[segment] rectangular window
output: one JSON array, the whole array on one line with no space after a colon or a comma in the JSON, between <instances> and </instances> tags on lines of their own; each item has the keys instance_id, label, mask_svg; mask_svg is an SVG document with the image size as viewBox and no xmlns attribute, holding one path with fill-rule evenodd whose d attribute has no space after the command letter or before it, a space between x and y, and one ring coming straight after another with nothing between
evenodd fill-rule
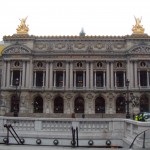
<instances>
[{"instance_id":1,"label":"rectangular window","mask_svg":"<svg viewBox=\"0 0 150 150\"><path fill-rule=\"evenodd\" d=\"M120 71L116 72L116 86L119 87L123 87L124 85L124 72L123 71Z\"/></svg>"},{"instance_id":2,"label":"rectangular window","mask_svg":"<svg viewBox=\"0 0 150 150\"><path fill-rule=\"evenodd\" d=\"M102 71L98 71L97 73L96 71L96 87L103 87L104 84L103 79L104 81L103 76L103 72Z\"/></svg>"},{"instance_id":3,"label":"rectangular window","mask_svg":"<svg viewBox=\"0 0 150 150\"><path fill-rule=\"evenodd\" d=\"M140 86L147 86L147 71L140 71Z\"/></svg>"},{"instance_id":4,"label":"rectangular window","mask_svg":"<svg viewBox=\"0 0 150 150\"><path fill-rule=\"evenodd\" d=\"M19 82L20 80L20 70L13 70L13 74L12 85L15 86L16 86L16 80L17 78Z\"/></svg>"},{"instance_id":5,"label":"rectangular window","mask_svg":"<svg viewBox=\"0 0 150 150\"><path fill-rule=\"evenodd\" d=\"M56 87L62 87L63 85L63 71L57 71L56 74Z\"/></svg>"},{"instance_id":6,"label":"rectangular window","mask_svg":"<svg viewBox=\"0 0 150 150\"><path fill-rule=\"evenodd\" d=\"M43 71L36 71L36 86L40 86L39 87L43 86Z\"/></svg>"},{"instance_id":7,"label":"rectangular window","mask_svg":"<svg viewBox=\"0 0 150 150\"><path fill-rule=\"evenodd\" d=\"M83 87L83 71L79 71L81 72L76 72L76 86L79 87Z\"/></svg>"}]
</instances>

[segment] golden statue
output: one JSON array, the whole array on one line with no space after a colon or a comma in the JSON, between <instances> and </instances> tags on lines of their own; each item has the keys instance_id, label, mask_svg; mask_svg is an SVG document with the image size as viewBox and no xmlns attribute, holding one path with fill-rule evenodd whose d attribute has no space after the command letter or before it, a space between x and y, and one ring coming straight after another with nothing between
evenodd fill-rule
<instances>
[{"instance_id":1,"label":"golden statue","mask_svg":"<svg viewBox=\"0 0 150 150\"><path fill-rule=\"evenodd\" d=\"M144 30L145 30L142 25L140 25L142 18L138 18L134 17L135 19L136 24L134 25L132 29L134 35L135 34L144 34Z\"/></svg>"},{"instance_id":2,"label":"golden statue","mask_svg":"<svg viewBox=\"0 0 150 150\"><path fill-rule=\"evenodd\" d=\"M17 34L28 34L29 29L28 26L27 24L26 26L26 22L27 18L27 17L22 19L18 19L21 21L20 25L17 26L19 27L15 30L17 30Z\"/></svg>"}]
</instances>

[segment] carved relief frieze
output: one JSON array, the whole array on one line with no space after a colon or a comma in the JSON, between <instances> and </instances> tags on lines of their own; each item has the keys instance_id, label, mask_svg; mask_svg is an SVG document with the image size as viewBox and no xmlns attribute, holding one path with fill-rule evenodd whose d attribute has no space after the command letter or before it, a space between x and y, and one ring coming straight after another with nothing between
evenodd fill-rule
<instances>
[{"instance_id":1,"label":"carved relief frieze","mask_svg":"<svg viewBox=\"0 0 150 150\"><path fill-rule=\"evenodd\" d=\"M113 50L112 46L112 42L111 44L110 42L106 44L106 50L108 51L112 51Z\"/></svg>"},{"instance_id":2,"label":"carved relief frieze","mask_svg":"<svg viewBox=\"0 0 150 150\"><path fill-rule=\"evenodd\" d=\"M42 61L34 61L33 64L33 68L36 69L46 69L46 62Z\"/></svg>"},{"instance_id":3,"label":"carved relief frieze","mask_svg":"<svg viewBox=\"0 0 150 150\"><path fill-rule=\"evenodd\" d=\"M125 63L127 62L120 61L116 61L113 65L114 69L118 69L118 70L122 69L126 69L127 64Z\"/></svg>"},{"instance_id":4,"label":"carved relief frieze","mask_svg":"<svg viewBox=\"0 0 150 150\"><path fill-rule=\"evenodd\" d=\"M86 63L83 61L77 61L73 63L73 68L77 70L81 70L86 68Z\"/></svg>"},{"instance_id":5,"label":"carved relief frieze","mask_svg":"<svg viewBox=\"0 0 150 150\"><path fill-rule=\"evenodd\" d=\"M112 46L114 46L114 48L119 49L125 48L125 43L116 43Z\"/></svg>"},{"instance_id":6,"label":"carved relief frieze","mask_svg":"<svg viewBox=\"0 0 150 150\"><path fill-rule=\"evenodd\" d=\"M95 70L96 69L97 70L101 70L106 69L106 62L102 61L96 61L93 66Z\"/></svg>"},{"instance_id":7,"label":"carved relief frieze","mask_svg":"<svg viewBox=\"0 0 150 150\"><path fill-rule=\"evenodd\" d=\"M47 48L47 44L42 42L38 42L40 43L36 43L34 48L37 50L46 50Z\"/></svg>"},{"instance_id":8,"label":"carved relief frieze","mask_svg":"<svg viewBox=\"0 0 150 150\"><path fill-rule=\"evenodd\" d=\"M129 53L134 54L150 54L150 46L148 46L142 45L144 46L139 46L129 51Z\"/></svg>"},{"instance_id":9,"label":"carved relief frieze","mask_svg":"<svg viewBox=\"0 0 150 150\"><path fill-rule=\"evenodd\" d=\"M23 65L22 61L16 60L12 61L11 60L10 67L13 68L22 68L23 66Z\"/></svg>"},{"instance_id":10,"label":"carved relief frieze","mask_svg":"<svg viewBox=\"0 0 150 150\"><path fill-rule=\"evenodd\" d=\"M77 42L79 43L75 43L74 47L78 49L82 49L85 48L85 44L81 42Z\"/></svg>"},{"instance_id":11,"label":"carved relief frieze","mask_svg":"<svg viewBox=\"0 0 150 150\"><path fill-rule=\"evenodd\" d=\"M4 49L3 54L26 54L30 53L30 51L22 46L13 46L11 47L10 47L6 49Z\"/></svg>"},{"instance_id":12,"label":"carved relief frieze","mask_svg":"<svg viewBox=\"0 0 150 150\"><path fill-rule=\"evenodd\" d=\"M62 49L66 47L66 44L64 43L56 43L55 48L60 49Z\"/></svg>"},{"instance_id":13,"label":"carved relief frieze","mask_svg":"<svg viewBox=\"0 0 150 150\"><path fill-rule=\"evenodd\" d=\"M104 46L104 43L96 43L94 46L94 48L100 49L104 48L105 44Z\"/></svg>"}]
</instances>

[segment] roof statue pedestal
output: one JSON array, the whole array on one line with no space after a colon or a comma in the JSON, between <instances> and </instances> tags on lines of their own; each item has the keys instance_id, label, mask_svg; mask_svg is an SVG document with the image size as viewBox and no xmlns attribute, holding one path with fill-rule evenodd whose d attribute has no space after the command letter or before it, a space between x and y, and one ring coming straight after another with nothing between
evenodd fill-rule
<instances>
[{"instance_id":1,"label":"roof statue pedestal","mask_svg":"<svg viewBox=\"0 0 150 150\"><path fill-rule=\"evenodd\" d=\"M27 17L22 19L18 19L22 22L19 23L21 24L17 26L19 27L15 30L17 30L17 34L28 34L29 29L28 26L27 24L26 26L26 22L27 18Z\"/></svg>"},{"instance_id":2,"label":"roof statue pedestal","mask_svg":"<svg viewBox=\"0 0 150 150\"><path fill-rule=\"evenodd\" d=\"M140 25L142 18L136 18L135 16L135 20L136 24L132 26L134 27L132 28L133 34L145 34L144 31L145 30L142 25Z\"/></svg>"}]
</instances>

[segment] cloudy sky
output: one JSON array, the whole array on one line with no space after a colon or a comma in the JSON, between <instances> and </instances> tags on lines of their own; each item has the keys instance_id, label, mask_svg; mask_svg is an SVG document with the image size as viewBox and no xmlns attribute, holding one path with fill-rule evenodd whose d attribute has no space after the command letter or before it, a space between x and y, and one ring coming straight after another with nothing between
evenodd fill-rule
<instances>
[{"instance_id":1,"label":"cloudy sky","mask_svg":"<svg viewBox=\"0 0 150 150\"><path fill-rule=\"evenodd\" d=\"M16 33L16 28L20 23L19 19L26 18L24 17L28 16L26 24L27 23L30 29L29 34L32 35L38 35L36 36L44 35L48 36L49 35L78 35L82 27L87 35L128 35L132 34L132 27L135 23L134 15L138 18L142 18L142 24L145 29L145 33L150 34L150 0L0 0L0 16L1 20L0 27L0 39L1 41L4 35L12 35Z\"/></svg>"}]
</instances>

